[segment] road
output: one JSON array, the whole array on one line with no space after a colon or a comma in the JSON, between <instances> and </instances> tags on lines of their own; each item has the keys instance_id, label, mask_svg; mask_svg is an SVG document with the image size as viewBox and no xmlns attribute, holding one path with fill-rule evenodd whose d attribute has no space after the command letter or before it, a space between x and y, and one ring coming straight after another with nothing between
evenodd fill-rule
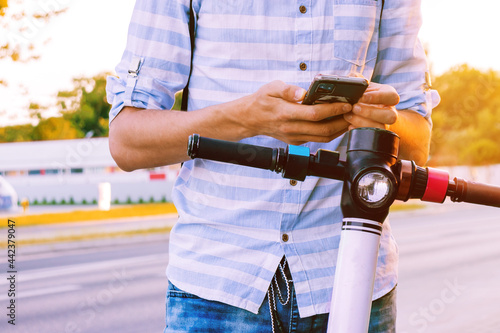
<instances>
[{"instance_id":1,"label":"road","mask_svg":"<svg viewBox=\"0 0 500 333\"><path fill-rule=\"evenodd\" d=\"M447 333L451 332L466 333L500 333L500 209L463 204L449 204L441 205L430 205L426 210L407 213L391 214L391 223L394 235L399 245L400 255L398 295L398 333Z\"/></svg>"},{"instance_id":2,"label":"road","mask_svg":"<svg viewBox=\"0 0 500 333\"><path fill-rule=\"evenodd\" d=\"M0 332L60 333L81 332L118 332L122 333L151 332L162 332L164 327L165 298L166 284L165 270L168 258L168 239L165 235L163 239L147 240L126 244L117 244L107 248L102 240L98 247L24 255L20 255L17 263L16 308L16 326L7 323L8 289L8 280L4 277L0 282L0 303L3 310ZM5 264L2 262L2 272L6 272Z\"/></svg>"},{"instance_id":3,"label":"road","mask_svg":"<svg viewBox=\"0 0 500 333\"><path fill-rule=\"evenodd\" d=\"M162 332L164 324L164 301L166 286L165 269L168 258L168 235L152 235L116 240L95 240L75 246L42 246L20 249L16 262L17 269L16 302L16 327L7 324L8 287L6 259L1 261L0 268L3 275L0 281L0 307L6 314L1 313L0 332L83 332L141 332ZM423 210L391 213L391 224L400 249L400 276L398 290L398 333L477 333L500 332L500 215L496 209L463 205L433 205Z\"/></svg>"}]
</instances>

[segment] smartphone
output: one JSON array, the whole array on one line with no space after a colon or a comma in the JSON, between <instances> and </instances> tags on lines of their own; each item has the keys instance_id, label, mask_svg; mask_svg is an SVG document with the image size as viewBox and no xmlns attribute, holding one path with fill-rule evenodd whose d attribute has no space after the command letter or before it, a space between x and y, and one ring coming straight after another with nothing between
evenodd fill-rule
<instances>
[{"instance_id":1,"label":"smartphone","mask_svg":"<svg viewBox=\"0 0 500 333\"><path fill-rule=\"evenodd\" d=\"M328 103L341 102L353 104L357 103L367 88L369 83L365 78L340 76L323 74L317 74L313 80L304 98L302 104L309 105L324 103Z\"/></svg>"}]
</instances>

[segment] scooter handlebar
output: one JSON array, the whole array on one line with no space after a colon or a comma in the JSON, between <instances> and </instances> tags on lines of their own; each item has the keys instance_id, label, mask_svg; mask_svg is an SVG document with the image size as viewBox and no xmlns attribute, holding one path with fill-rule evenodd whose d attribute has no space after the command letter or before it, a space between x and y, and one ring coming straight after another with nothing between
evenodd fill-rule
<instances>
[{"instance_id":1,"label":"scooter handlebar","mask_svg":"<svg viewBox=\"0 0 500 333\"><path fill-rule=\"evenodd\" d=\"M286 148L271 148L235 142L231 142L203 137L197 134L193 134L189 138L187 154L193 159L199 158L264 169L281 173L284 178L293 179L303 181L306 176L314 176L342 180L344 175L344 166L339 159L339 153L331 151L320 149L314 154L309 154L309 149L305 147L289 146Z\"/></svg>"},{"instance_id":2,"label":"scooter handlebar","mask_svg":"<svg viewBox=\"0 0 500 333\"><path fill-rule=\"evenodd\" d=\"M197 133L189 136L188 155L192 158L201 158L274 171L282 174L284 178L302 180L308 175L343 180L345 165L339 160L339 153L319 149L314 155L309 155L308 151L296 153L290 149L265 147L201 137ZM411 198L415 198L430 202L443 203L447 196L454 202L463 202L491 206L500 208L500 187L457 178L450 180L447 172L432 168L423 168L418 166L412 161L402 160L395 169L398 180L398 191L396 199L405 201Z\"/></svg>"},{"instance_id":3,"label":"scooter handlebar","mask_svg":"<svg viewBox=\"0 0 500 333\"><path fill-rule=\"evenodd\" d=\"M397 199L405 201L410 198L414 198L429 202L443 203L448 196L454 202L465 202L496 207L500 207L500 187L457 178L451 179L448 172L430 167L424 168L418 166L412 161L401 160L397 169L399 172L399 186Z\"/></svg>"},{"instance_id":4,"label":"scooter handlebar","mask_svg":"<svg viewBox=\"0 0 500 333\"><path fill-rule=\"evenodd\" d=\"M192 159L197 158L204 158L217 161L258 168L262 169L275 170L275 166L277 161L277 149L240 143L220 140L202 137L197 134L194 134L189 137L188 148L188 154Z\"/></svg>"},{"instance_id":5,"label":"scooter handlebar","mask_svg":"<svg viewBox=\"0 0 500 333\"><path fill-rule=\"evenodd\" d=\"M480 183L459 178L455 178L450 184L448 190L450 198L453 202L465 202L496 207L500 207L500 187L492 185Z\"/></svg>"}]
</instances>

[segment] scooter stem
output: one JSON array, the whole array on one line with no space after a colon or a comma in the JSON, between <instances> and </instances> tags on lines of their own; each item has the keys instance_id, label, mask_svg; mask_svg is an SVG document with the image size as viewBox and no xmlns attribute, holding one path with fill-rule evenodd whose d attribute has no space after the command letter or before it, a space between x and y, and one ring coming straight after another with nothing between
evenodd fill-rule
<instances>
[{"instance_id":1,"label":"scooter stem","mask_svg":"<svg viewBox=\"0 0 500 333\"><path fill-rule=\"evenodd\" d=\"M399 138L392 132L367 128L351 131L347 148L346 169L342 197L342 211L344 215L333 289L327 333L364 333L368 331L377 261L383 223L388 214L390 206L395 199L397 192L396 179L392 171L392 167L397 161ZM383 187L378 188L376 183L367 186L363 180L365 176L371 179L384 179ZM382 201L370 201L370 194ZM377 191L385 194L377 196ZM369 196L364 200L364 194Z\"/></svg>"}]
</instances>

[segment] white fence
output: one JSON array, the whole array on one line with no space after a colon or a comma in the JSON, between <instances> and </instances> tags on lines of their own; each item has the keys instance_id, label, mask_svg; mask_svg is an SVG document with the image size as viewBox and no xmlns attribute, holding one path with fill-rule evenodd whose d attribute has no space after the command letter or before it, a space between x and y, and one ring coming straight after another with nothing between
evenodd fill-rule
<instances>
[{"instance_id":1,"label":"white fence","mask_svg":"<svg viewBox=\"0 0 500 333\"><path fill-rule=\"evenodd\" d=\"M32 203L45 204L67 204L72 203L76 204L95 203L99 197L98 187L100 183L111 183L111 203L171 201L171 192L176 175L175 171L164 173L152 173L142 170L130 173L85 174L53 175L45 175L41 176L35 175L25 176L5 177L17 192L19 200L26 198Z\"/></svg>"},{"instance_id":2,"label":"white fence","mask_svg":"<svg viewBox=\"0 0 500 333\"><path fill-rule=\"evenodd\" d=\"M169 166L157 168L153 170L139 170L129 173L125 173L118 168L109 151L109 138L87 138L85 139L44 141L7 143L0 144L0 173L7 182L11 184L18 196L17 200L28 199L30 203L65 204L72 203L77 204L94 203L99 200L99 183L111 183L111 203L171 201L171 191L179 166Z\"/></svg>"}]
</instances>

